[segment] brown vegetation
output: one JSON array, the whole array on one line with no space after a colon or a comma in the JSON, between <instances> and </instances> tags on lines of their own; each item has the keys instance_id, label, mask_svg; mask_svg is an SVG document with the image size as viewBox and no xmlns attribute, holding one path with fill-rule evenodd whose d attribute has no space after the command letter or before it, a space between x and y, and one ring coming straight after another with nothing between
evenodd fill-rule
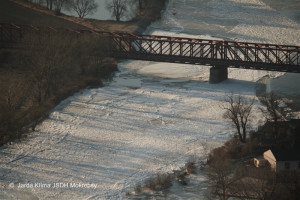
<instances>
[{"instance_id":1,"label":"brown vegetation","mask_svg":"<svg viewBox=\"0 0 300 200\"><path fill-rule=\"evenodd\" d=\"M16 138L20 138L23 132L22 127L30 125L33 126L43 117L47 116L47 112L65 98L82 88L88 86L100 84L99 78L107 74L116 69L116 64L113 59L105 58L108 46L105 43L103 38L80 37L80 41L77 37L66 35L50 35L41 37L38 35L34 35L27 34L22 43L10 48L0 49L0 91L3 95L0 98L0 144L3 144ZM142 31L153 21L159 19L161 15L161 11L164 7L167 0L145 0L143 4L144 9L140 9L137 16L130 22L101 21L90 19L81 19L63 15L57 16L55 11L33 4L26 0L0 0L0 22L23 24L29 24L41 26L50 26L58 28L87 29L85 27L96 29L112 31L125 31L129 32Z\"/></svg>"},{"instance_id":2,"label":"brown vegetation","mask_svg":"<svg viewBox=\"0 0 300 200\"><path fill-rule=\"evenodd\" d=\"M179 184L185 185L187 184L186 180L185 180L189 174L197 174L197 168L199 167L197 159L194 155L188 159L186 164L184 168L179 171L172 173L161 174L159 173L155 175L146 180L145 180L144 184L138 183L136 184L134 189L133 192L127 192L127 195L134 194L136 195L144 192L145 193L159 192L169 188L171 187L174 180L178 181Z\"/></svg>"},{"instance_id":3,"label":"brown vegetation","mask_svg":"<svg viewBox=\"0 0 300 200\"><path fill-rule=\"evenodd\" d=\"M157 175L145 181L145 187L150 189L153 190L162 190L167 188L171 186L172 184L173 176L170 174L157 174Z\"/></svg>"},{"instance_id":4,"label":"brown vegetation","mask_svg":"<svg viewBox=\"0 0 300 200\"><path fill-rule=\"evenodd\" d=\"M174 176L171 174L156 174L156 175L146 180L143 186L139 183L137 183L134 189L134 194L139 194L147 190L156 191L160 191L168 188L172 186L172 181L174 180ZM128 194L130 194L129 191Z\"/></svg>"},{"instance_id":5,"label":"brown vegetation","mask_svg":"<svg viewBox=\"0 0 300 200\"><path fill-rule=\"evenodd\" d=\"M7 57L2 55L0 74L0 93L1 91L0 104L1 109L0 118L1 122L0 127L0 144L3 144L15 138L20 138L23 127L44 116L52 108L63 99L82 88L91 85L101 85L100 78L108 74L116 69L116 64L111 60L107 59L109 45L106 39L102 37L89 35L79 37L76 35L65 35L53 32L46 34L41 34L31 33L26 35L20 43L8 49L2 49L0 54L10 55Z\"/></svg>"}]
</instances>

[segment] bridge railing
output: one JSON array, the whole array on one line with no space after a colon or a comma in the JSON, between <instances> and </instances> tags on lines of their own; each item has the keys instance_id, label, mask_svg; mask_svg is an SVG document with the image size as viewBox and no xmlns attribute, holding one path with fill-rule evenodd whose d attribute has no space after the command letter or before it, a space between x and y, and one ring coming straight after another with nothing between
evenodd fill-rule
<instances>
[{"instance_id":1,"label":"bridge railing","mask_svg":"<svg viewBox=\"0 0 300 200\"><path fill-rule=\"evenodd\" d=\"M236 42L232 41L212 40L185 38L163 36L139 35L121 33L118 35L112 37L113 44L112 48L115 54L120 57L128 57L152 60L160 59L164 59L167 61L174 60L172 61L206 64L219 64L237 67L242 67L251 68L251 66L264 68L267 67L271 70L270 68L272 65L275 71L280 66L282 71L300 71L300 46L281 45L271 44L256 43Z\"/></svg>"}]
</instances>

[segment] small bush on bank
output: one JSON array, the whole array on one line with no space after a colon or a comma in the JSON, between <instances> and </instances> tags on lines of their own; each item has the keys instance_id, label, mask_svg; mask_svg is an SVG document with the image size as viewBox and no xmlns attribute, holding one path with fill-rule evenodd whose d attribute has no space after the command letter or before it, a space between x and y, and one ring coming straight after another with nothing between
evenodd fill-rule
<instances>
[{"instance_id":1,"label":"small bush on bank","mask_svg":"<svg viewBox=\"0 0 300 200\"><path fill-rule=\"evenodd\" d=\"M135 194L140 194L142 191L142 186L139 182L138 185L137 183L134 189Z\"/></svg>"},{"instance_id":2,"label":"small bush on bank","mask_svg":"<svg viewBox=\"0 0 300 200\"><path fill-rule=\"evenodd\" d=\"M172 184L173 176L169 174L157 174L156 176L149 179L145 182L145 187L150 189L153 190L160 190L168 188L173 185Z\"/></svg>"}]
</instances>

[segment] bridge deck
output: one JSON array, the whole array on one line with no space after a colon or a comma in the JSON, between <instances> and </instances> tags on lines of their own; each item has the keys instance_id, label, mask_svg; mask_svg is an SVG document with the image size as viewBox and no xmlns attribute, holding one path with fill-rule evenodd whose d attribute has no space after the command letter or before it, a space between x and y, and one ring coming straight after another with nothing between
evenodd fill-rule
<instances>
[{"instance_id":1,"label":"bridge deck","mask_svg":"<svg viewBox=\"0 0 300 200\"><path fill-rule=\"evenodd\" d=\"M187 38L150 35L139 35L127 33L115 33L102 31L82 30L58 29L50 27L37 27L25 25L3 24L0 23L0 39L1 43L8 43L20 40L26 32L32 31L41 33L50 32L71 32L77 34L96 34L108 36L111 41L111 55L117 58L147 60L165 62L185 63L206 65L226 67L230 67L287 72L291 72L300 73L300 46L284 45L228 41Z\"/></svg>"}]
</instances>

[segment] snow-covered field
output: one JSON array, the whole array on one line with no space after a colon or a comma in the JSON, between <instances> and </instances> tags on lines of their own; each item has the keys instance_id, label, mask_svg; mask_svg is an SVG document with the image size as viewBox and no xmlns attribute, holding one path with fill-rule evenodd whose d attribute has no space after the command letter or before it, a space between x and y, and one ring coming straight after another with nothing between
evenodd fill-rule
<instances>
[{"instance_id":1,"label":"snow-covered field","mask_svg":"<svg viewBox=\"0 0 300 200\"><path fill-rule=\"evenodd\" d=\"M18 142L0 148L0 181L1 187L0 199L126 199L125 192L133 188L135 184L158 172L171 172L184 166L185 162L193 155L200 156L203 150L201 143L206 142L210 145L220 144L227 139L230 134L234 133L234 129L222 117L223 112L222 107L226 94L240 94L248 98L254 97L256 81L267 75L278 76L283 73L236 69L229 69L229 79L219 84L211 84L207 82L209 74L209 68L205 66L159 63L140 61L124 61L119 64L121 72L112 84L101 88L85 90L65 100L53 110L48 119L41 123L29 137ZM168 11L161 21L152 25L149 30L162 34L170 34L174 24L181 24L183 34L190 34L187 29L179 18L184 9L192 9L195 2L198 2L199 11L201 15L201 4L209 7L204 14L237 21L234 27L224 24L225 29L218 32L217 37L244 40L253 40L279 43L300 44L299 25L257 0L225 0L221 1L171 0ZM257 112L253 122L254 129L257 125L261 115ZM134 80L131 86L137 82L139 87L125 87L130 79ZM256 101L255 109L261 105ZM190 14L197 21L197 16ZM124 80L118 82L123 76ZM211 35L208 31L205 35Z\"/></svg>"}]
</instances>

